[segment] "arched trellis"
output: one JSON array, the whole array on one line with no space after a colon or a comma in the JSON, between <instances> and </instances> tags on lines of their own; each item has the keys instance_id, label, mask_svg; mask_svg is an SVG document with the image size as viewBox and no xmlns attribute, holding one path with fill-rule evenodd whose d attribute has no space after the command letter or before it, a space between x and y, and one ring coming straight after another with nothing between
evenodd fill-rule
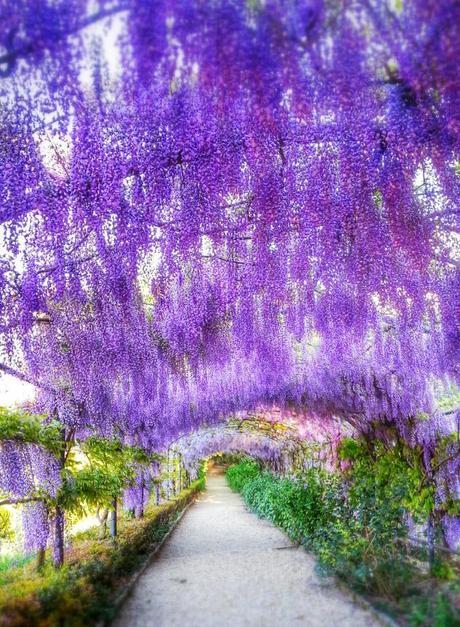
<instances>
[{"instance_id":1,"label":"arched trellis","mask_svg":"<svg viewBox=\"0 0 460 627\"><path fill-rule=\"evenodd\" d=\"M327 465L332 463L334 444L333 439L325 439L321 442L305 439L300 430L298 424L266 420L255 415L242 418L232 417L218 425L209 426L177 437L168 448L168 459L177 455L188 471L192 471L197 462L220 452L234 452L252 456L278 474L288 474L294 470L311 464L320 465Z\"/></svg>"},{"instance_id":2,"label":"arched trellis","mask_svg":"<svg viewBox=\"0 0 460 627\"><path fill-rule=\"evenodd\" d=\"M59 404L66 440L89 427L102 434L121 431L145 439L140 444L161 446L187 426L192 430L217 415L264 402L296 403L342 415L364 430L378 421L423 446L427 470L448 425L431 411L432 378L458 380L458 255L450 235L458 232L458 44L459 3L414 0L395 13L384 2L316 3L316 12L299 1L283 12L283 3L212 2L204 13L201 2L126 1L128 35L120 42L123 94L104 87L98 58L88 99L78 83L85 47L75 35L109 14L87 1L20 3L3 26L0 71L6 114L1 124L1 220L8 221L2 262L0 344L6 355L18 340L24 353L24 373L13 360L0 368L41 386L41 406L51 415ZM72 125L71 157L62 152L50 172L38 150L35 134L46 110L63 111L62 134ZM140 286L139 268L157 245L163 255L160 270ZM40 75L45 85L46 104L26 91ZM458 497L458 465L450 473L453 497ZM21 238L27 251L22 268L15 258Z\"/></svg>"}]
</instances>

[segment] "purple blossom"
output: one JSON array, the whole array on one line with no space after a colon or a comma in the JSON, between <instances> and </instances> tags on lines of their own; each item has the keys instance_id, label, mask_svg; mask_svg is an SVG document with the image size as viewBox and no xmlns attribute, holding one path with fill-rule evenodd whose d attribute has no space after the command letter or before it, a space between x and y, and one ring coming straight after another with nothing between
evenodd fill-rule
<instances>
[{"instance_id":1,"label":"purple blossom","mask_svg":"<svg viewBox=\"0 0 460 627\"><path fill-rule=\"evenodd\" d=\"M304 412L306 437L336 436L331 420L357 432L391 424L410 446L423 445L427 467L440 437L456 432L448 417L437 410L435 390L443 385L460 384L460 276L453 235L460 230L458 170L460 147L459 3L452 0L412 0L393 13L384 2L339 3L268 0L256 8L250 2L129 0L120 8L104 0L0 0L0 101L0 211L2 254L0 265L0 350L10 366L22 360L22 372L38 386L37 408L79 433L115 436L152 450L162 450L183 434L225 422L235 412L274 406ZM55 495L60 480L52 460L7 442L0 449L0 489L22 497L38 484ZM439 473L437 503L460 492L456 459ZM244 449L276 461L283 458L274 446L249 441L220 444ZM118 67L113 69L100 44L101 34L113 29ZM143 503L135 484L125 496L129 502ZM206 440L201 447L203 454L214 446Z\"/></svg>"},{"instance_id":2,"label":"purple blossom","mask_svg":"<svg viewBox=\"0 0 460 627\"><path fill-rule=\"evenodd\" d=\"M47 508L43 502L25 504L22 509L22 519L24 539L24 551L26 554L35 553L46 548L50 531L49 521Z\"/></svg>"},{"instance_id":3,"label":"purple blossom","mask_svg":"<svg viewBox=\"0 0 460 627\"><path fill-rule=\"evenodd\" d=\"M454 550L458 550L460 546L460 518L452 516L444 515L442 522L444 532L444 536L448 545L450 549Z\"/></svg>"}]
</instances>

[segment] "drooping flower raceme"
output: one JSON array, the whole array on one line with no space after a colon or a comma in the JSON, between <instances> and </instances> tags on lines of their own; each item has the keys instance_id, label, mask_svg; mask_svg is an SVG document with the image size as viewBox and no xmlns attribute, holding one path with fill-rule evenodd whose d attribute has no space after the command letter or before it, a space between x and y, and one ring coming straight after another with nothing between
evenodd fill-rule
<instances>
[{"instance_id":1,"label":"drooping flower raceme","mask_svg":"<svg viewBox=\"0 0 460 627\"><path fill-rule=\"evenodd\" d=\"M122 3L100 0L0 1L0 161L0 349L3 367L12 368L37 386L39 411L58 417L68 431L118 437L146 449L161 450L180 435L221 422L237 411L254 411L261 406L304 410L314 431L320 421L335 417L359 432L378 434L391 426L411 446L423 446L427 463L436 453L439 439L455 435L455 426L438 399L459 382L460 332L458 230L460 140L459 3L452 0L414 0L395 7L376 2L330 3L319 0L284 2L128 0ZM0 488L26 494L29 478L12 448ZM456 466L448 465L448 489L454 494ZM438 481L439 503L447 481Z\"/></svg>"}]
</instances>

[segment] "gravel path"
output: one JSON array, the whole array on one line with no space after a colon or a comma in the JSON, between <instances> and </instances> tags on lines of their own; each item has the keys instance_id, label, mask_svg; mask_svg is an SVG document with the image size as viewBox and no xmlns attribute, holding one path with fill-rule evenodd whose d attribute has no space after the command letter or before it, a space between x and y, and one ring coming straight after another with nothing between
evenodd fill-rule
<instances>
[{"instance_id":1,"label":"gravel path","mask_svg":"<svg viewBox=\"0 0 460 627\"><path fill-rule=\"evenodd\" d=\"M376 627L383 624L370 612L356 605L350 597L335 586L333 582L318 576L314 571L314 560L304 550L294 547L282 532L246 510L239 496L231 492L223 475L215 473L208 476L208 489L187 512L160 552L157 558L141 577L114 623L115 627L226 627L255 626L259 627L307 625L311 627Z\"/></svg>"}]
</instances>

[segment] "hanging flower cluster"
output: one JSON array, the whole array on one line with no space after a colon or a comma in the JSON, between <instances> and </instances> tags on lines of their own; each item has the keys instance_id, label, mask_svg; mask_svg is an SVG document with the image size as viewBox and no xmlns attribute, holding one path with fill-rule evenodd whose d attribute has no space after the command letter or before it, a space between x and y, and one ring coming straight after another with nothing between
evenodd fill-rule
<instances>
[{"instance_id":1,"label":"hanging flower cluster","mask_svg":"<svg viewBox=\"0 0 460 627\"><path fill-rule=\"evenodd\" d=\"M24 444L6 440L0 443L0 491L13 497L24 498L33 496L40 492L45 493L51 497L55 497L61 484L60 469L56 458L48 451L38 445L32 444Z\"/></svg>"},{"instance_id":2,"label":"hanging flower cluster","mask_svg":"<svg viewBox=\"0 0 460 627\"><path fill-rule=\"evenodd\" d=\"M26 554L33 554L40 550L45 550L47 546L50 530L48 513L46 506L43 502L25 504L22 510L22 520L24 536L24 550Z\"/></svg>"},{"instance_id":3,"label":"hanging flower cluster","mask_svg":"<svg viewBox=\"0 0 460 627\"><path fill-rule=\"evenodd\" d=\"M410 446L423 445L428 467L441 437L455 436L455 424L438 405L445 388L460 383L459 239L460 149L459 3L452 0L417 0L395 4L362 0L347 2L266 0L262 2L182 0L24 0L13 3L0 2L0 164L0 351L4 357L2 369L32 381L40 391L37 406L80 435L94 432L160 451L180 434L220 422L234 412L268 406L303 408L319 420L337 416L365 434L392 425ZM27 489L12 451L5 482L19 482L18 493ZM449 489L454 491L458 466L448 466Z\"/></svg>"},{"instance_id":4,"label":"hanging flower cluster","mask_svg":"<svg viewBox=\"0 0 460 627\"><path fill-rule=\"evenodd\" d=\"M27 554L46 549L50 532L48 507L44 497L56 497L62 481L57 459L47 450L37 444L27 444L6 440L0 442L0 495L6 498L0 498L0 501L8 504L23 503L22 512L22 523L24 542L24 552Z\"/></svg>"},{"instance_id":5,"label":"hanging flower cluster","mask_svg":"<svg viewBox=\"0 0 460 627\"><path fill-rule=\"evenodd\" d=\"M136 516L142 515L144 508L147 504L150 498L151 480L151 473L144 469L140 469L133 482L124 492L123 497L123 508L127 510L132 510Z\"/></svg>"}]
</instances>

